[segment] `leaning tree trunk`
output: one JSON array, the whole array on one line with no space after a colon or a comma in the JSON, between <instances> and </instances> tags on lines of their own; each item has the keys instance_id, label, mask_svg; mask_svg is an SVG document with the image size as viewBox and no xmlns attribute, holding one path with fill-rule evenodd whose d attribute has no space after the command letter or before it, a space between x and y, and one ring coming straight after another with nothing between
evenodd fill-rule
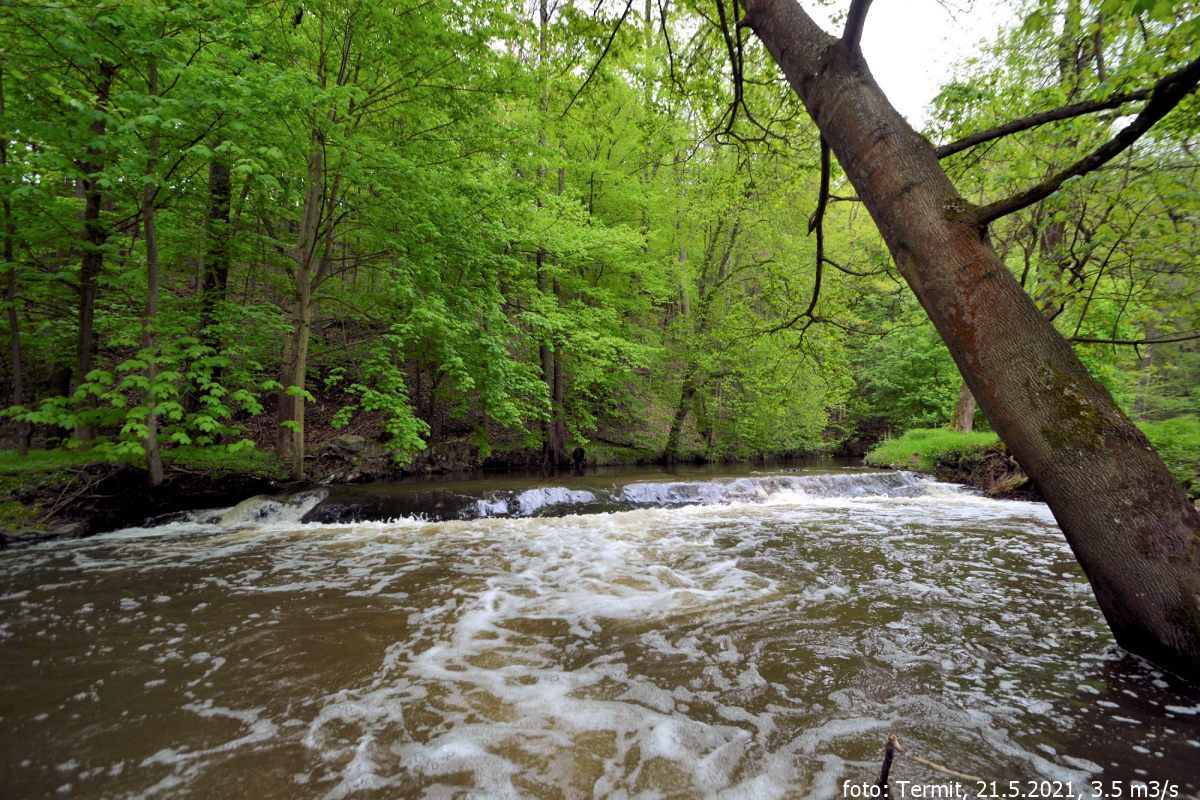
<instances>
[{"instance_id":1,"label":"leaning tree trunk","mask_svg":"<svg viewBox=\"0 0 1200 800\"><path fill-rule=\"evenodd\" d=\"M682 387L680 400L670 426L666 444L661 457L662 461L673 465L678 459L683 427L697 389L697 384L694 368L689 368L685 376Z\"/></svg>"},{"instance_id":2,"label":"leaning tree trunk","mask_svg":"<svg viewBox=\"0 0 1200 800\"><path fill-rule=\"evenodd\" d=\"M1196 679L1200 675L1200 516L1146 439L1092 376L995 254L972 206L957 193L928 141L913 131L883 95L855 48L848 48L821 30L794 0L743 0L747 23L766 45L839 160L883 236L898 267L942 336L974 395L1003 440L1041 490L1089 580L1117 641L1125 648Z\"/></svg>"}]
</instances>

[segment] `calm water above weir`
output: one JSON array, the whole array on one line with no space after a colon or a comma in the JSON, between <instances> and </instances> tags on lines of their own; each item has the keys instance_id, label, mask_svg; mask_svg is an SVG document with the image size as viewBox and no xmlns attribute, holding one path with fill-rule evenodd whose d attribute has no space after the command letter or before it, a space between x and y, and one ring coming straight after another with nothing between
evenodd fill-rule
<instances>
[{"instance_id":1,"label":"calm water above weir","mask_svg":"<svg viewBox=\"0 0 1200 800\"><path fill-rule=\"evenodd\" d=\"M1007 788L1009 780L1038 780L1072 782L1074 794L1090 798L1094 779L1129 796L1186 797L1200 794L1200 690L1183 688L1114 647L1085 582L1045 505L991 500L913 475L846 470L835 475L760 472L736 478L583 479L559 483L558 494L524 486L445 489L475 520L299 523L334 499L311 494L283 504L258 501L188 521L0 552L0 797L156 798L647 797L842 798L844 781L874 781L887 733L896 733L910 752ZM892 779L940 786L955 780L899 758Z\"/></svg>"}]
</instances>

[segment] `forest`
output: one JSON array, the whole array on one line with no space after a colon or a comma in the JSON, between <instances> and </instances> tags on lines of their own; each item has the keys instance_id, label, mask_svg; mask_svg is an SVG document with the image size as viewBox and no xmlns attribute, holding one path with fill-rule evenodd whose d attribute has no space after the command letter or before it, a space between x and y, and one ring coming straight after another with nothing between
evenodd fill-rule
<instances>
[{"instance_id":1,"label":"forest","mask_svg":"<svg viewBox=\"0 0 1200 800\"><path fill-rule=\"evenodd\" d=\"M39 0L8 4L0 21L0 188L3 252L3 443L12 451L70 448L96 459L145 463L151 484L162 480L164 454L273 452L291 478L304 479L318 445L340 431L380 443L398 470L427 467L440 447L458 448L471 462L543 465L845 453L912 428L989 426L849 181L770 55L750 37L731 2L576 4L288 2L106 0L81 6ZM1176 108L1119 155L989 225L991 245L1043 314L1133 420L1200 441L1200 201L1197 97L1187 92ZM1195 2L1030 0L985 49L954 71L929 109L928 135L964 199L982 204L1045 180L1106 142L1162 79L1195 59L1200 33ZM973 145L968 135L1067 106L1079 111Z\"/></svg>"}]
</instances>

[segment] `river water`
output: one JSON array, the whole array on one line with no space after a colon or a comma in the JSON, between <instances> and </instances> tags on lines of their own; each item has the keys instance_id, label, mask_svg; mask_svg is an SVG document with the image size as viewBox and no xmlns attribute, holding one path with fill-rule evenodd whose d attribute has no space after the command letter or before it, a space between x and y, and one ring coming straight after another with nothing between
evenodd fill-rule
<instances>
[{"instance_id":1,"label":"river water","mask_svg":"<svg viewBox=\"0 0 1200 800\"><path fill-rule=\"evenodd\" d=\"M847 796L847 784L875 781L887 734L895 733L910 753L995 784L982 787L1002 796L1013 779L1024 796L1058 795L1092 797L1098 780L1109 796L1196 797L1200 786L1200 694L1116 648L1049 510L1042 504L991 500L917 475L854 470L749 474L731 477L580 479L550 489L493 488L453 508L476 508L475 519L319 522L322 493L275 504L259 499L224 512L76 541L46 543L0 553L0 796L106 798L790 798ZM981 787L898 757L891 775L913 789L959 784L973 798Z\"/></svg>"}]
</instances>

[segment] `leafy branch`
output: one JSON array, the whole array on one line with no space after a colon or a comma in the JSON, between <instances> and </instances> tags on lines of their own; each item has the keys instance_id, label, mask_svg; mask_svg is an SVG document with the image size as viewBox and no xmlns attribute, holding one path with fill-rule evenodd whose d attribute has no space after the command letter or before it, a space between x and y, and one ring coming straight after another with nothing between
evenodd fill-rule
<instances>
[{"instance_id":1,"label":"leafy branch","mask_svg":"<svg viewBox=\"0 0 1200 800\"><path fill-rule=\"evenodd\" d=\"M1081 176L1098 169L1131 146L1154 125L1171 111L1200 84L1200 57L1184 68L1163 78L1155 84L1143 109L1134 120L1111 139L1075 163L1043 181L1019 193L978 208L975 213L975 221L983 225L1037 203L1057 191L1068 179Z\"/></svg>"}]
</instances>

